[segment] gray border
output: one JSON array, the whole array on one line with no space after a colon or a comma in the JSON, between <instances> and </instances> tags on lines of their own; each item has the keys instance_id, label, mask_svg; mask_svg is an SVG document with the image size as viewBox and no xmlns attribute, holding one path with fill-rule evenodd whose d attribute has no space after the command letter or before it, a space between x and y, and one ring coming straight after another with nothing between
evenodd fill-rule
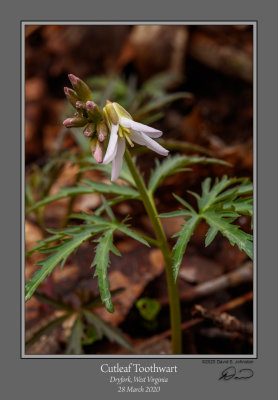
<instances>
[{"instance_id":1,"label":"gray border","mask_svg":"<svg viewBox=\"0 0 278 400\"><path fill-rule=\"evenodd\" d=\"M265 397L277 391L276 362L277 334L276 324L277 280L277 199L278 195L275 181L277 166L277 73L278 67L275 36L277 36L277 5L273 2L235 1L211 0L207 2L198 0L182 2L177 0L168 2L148 1L132 2L124 0L100 2L81 0L77 3L70 0L39 2L32 0L26 0L22 2L4 2L3 7L0 41L2 50L1 65L1 93L0 100L2 107L1 131L2 151L0 174L1 178L1 227L2 233L1 250L2 272L1 333L1 349L2 379L0 390L2 398L15 399L26 396L30 399L48 400L54 398L72 400L97 397L121 399L126 397L115 392L99 372L100 360L34 360L20 359L20 320L19 316L21 283L19 278L21 255L16 249L20 247L21 242L20 221L20 178L21 174L20 145L20 58L19 54L20 40L20 20L59 19L84 19L90 17L96 19L146 19L175 20L179 18L196 19L227 19L242 20L247 19L258 20L258 106L257 187L257 216L258 290L259 302L257 306L259 317L258 333L259 355L253 366L255 374L253 380L221 382L217 380L221 366L203 366L200 360L157 360L157 365L177 365L179 369L176 379L172 379L159 395L160 400L176 397L202 399L212 396L216 399L256 398L262 395Z\"/></svg>"},{"instance_id":2,"label":"gray border","mask_svg":"<svg viewBox=\"0 0 278 400\"><path fill-rule=\"evenodd\" d=\"M252 20L253 21L239 20L227 21L223 20L219 21L151 21L61 21L51 21L27 21L21 21L21 197L22 201L21 204L21 260L22 264L21 271L21 358L36 359L104 359L138 359L238 359L253 359L257 358L257 277L257 143L258 139L257 134L257 47L258 21ZM253 287L254 291L253 312L253 321L255 329L253 335L253 354L251 355L206 355L132 355L45 355L26 355L24 350L25 348L25 325L24 290L24 279L25 257L24 253L25 237L24 223L25 209L25 187L24 183L25 161L25 148L24 144L25 130L25 49L25 37L24 33L25 25L59 25L236 25L241 24L253 26L253 94L253 108L254 112L253 123L253 147L254 167L253 171L254 191L254 264Z\"/></svg>"}]
</instances>

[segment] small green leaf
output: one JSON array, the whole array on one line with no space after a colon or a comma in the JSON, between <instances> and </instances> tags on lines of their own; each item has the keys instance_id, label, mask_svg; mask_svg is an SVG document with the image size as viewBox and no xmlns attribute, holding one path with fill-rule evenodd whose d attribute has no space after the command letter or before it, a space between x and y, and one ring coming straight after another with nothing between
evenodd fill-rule
<instances>
[{"instance_id":1,"label":"small green leaf","mask_svg":"<svg viewBox=\"0 0 278 400\"><path fill-rule=\"evenodd\" d=\"M209 150L201 146L194 144L190 142L187 142L183 140L167 139L160 138L157 140L159 144L171 151L187 152L203 154L207 156L210 156L211 154ZM232 165L226 162L225 163L226 166L230 166Z\"/></svg>"},{"instance_id":2,"label":"small green leaf","mask_svg":"<svg viewBox=\"0 0 278 400\"><path fill-rule=\"evenodd\" d=\"M39 293L35 293L34 296L38 301L42 302L51 306L57 309L68 311L71 311L71 307L67 305L48 296L44 294Z\"/></svg>"},{"instance_id":3,"label":"small green leaf","mask_svg":"<svg viewBox=\"0 0 278 400\"><path fill-rule=\"evenodd\" d=\"M239 199L234 201L226 202L223 206L224 209L229 209L229 208L233 209L238 213L245 215L253 216L253 199L249 197L247 198Z\"/></svg>"},{"instance_id":4,"label":"small green leaf","mask_svg":"<svg viewBox=\"0 0 278 400\"><path fill-rule=\"evenodd\" d=\"M227 165L227 163L223 161L212 158L201 157L180 155L177 155L172 157L168 156L164 161L160 163L157 160L155 169L152 173L149 182L148 189L152 194L156 189L166 177L174 174L178 172L184 171L185 167L187 167L196 164L221 164Z\"/></svg>"},{"instance_id":5,"label":"small green leaf","mask_svg":"<svg viewBox=\"0 0 278 400\"><path fill-rule=\"evenodd\" d=\"M253 185L248 179L244 179L241 184L238 188L238 195L243 196L249 195L253 195Z\"/></svg>"},{"instance_id":6,"label":"small green leaf","mask_svg":"<svg viewBox=\"0 0 278 400\"><path fill-rule=\"evenodd\" d=\"M71 214L70 218L73 219L80 219L86 221L88 225L84 225L87 227L90 223L95 224L97 225L95 226L101 226L106 227L106 228L111 226L111 221L110 221L95 214L88 214L82 211L81 212L80 214ZM75 227L79 229L81 228L79 227ZM74 226L73 229L75 228Z\"/></svg>"},{"instance_id":7,"label":"small green leaf","mask_svg":"<svg viewBox=\"0 0 278 400\"><path fill-rule=\"evenodd\" d=\"M87 330L84 333L85 339L82 340L82 345L90 345L94 343L100 339L101 339L98 334L96 330L93 326L89 326Z\"/></svg>"},{"instance_id":8,"label":"small green leaf","mask_svg":"<svg viewBox=\"0 0 278 400\"><path fill-rule=\"evenodd\" d=\"M157 112L157 113L148 116L144 116L143 118L140 118L141 123L146 124L144 125L149 125L163 118L164 116L165 115L161 112Z\"/></svg>"},{"instance_id":9,"label":"small green leaf","mask_svg":"<svg viewBox=\"0 0 278 400\"><path fill-rule=\"evenodd\" d=\"M26 210L26 214L28 214L31 212L36 210L41 207L58 200L65 198L79 195L84 194L91 194L92 190L87 186L76 186L78 187L66 188L61 188L61 192L56 195L46 197L42 200L36 203L31 207Z\"/></svg>"},{"instance_id":10,"label":"small green leaf","mask_svg":"<svg viewBox=\"0 0 278 400\"><path fill-rule=\"evenodd\" d=\"M178 239L173 249L173 271L174 279L176 280L178 276L179 269L188 243L191 237L199 223L201 219L199 215L195 213L191 218L187 220L180 231L173 236L174 237L178 237Z\"/></svg>"},{"instance_id":11,"label":"small green leaf","mask_svg":"<svg viewBox=\"0 0 278 400\"><path fill-rule=\"evenodd\" d=\"M136 306L141 315L145 320L149 321L153 321L156 317L161 309L161 305L160 304L157 300L145 297L140 299L136 302Z\"/></svg>"},{"instance_id":12,"label":"small green leaf","mask_svg":"<svg viewBox=\"0 0 278 400\"><path fill-rule=\"evenodd\" d=\"M92 236L92 232L90 230L86 231L83 231L77 234L73 237L64 241L60 246L56 247L56 251L45 259L38 262L37 265L43 265L39 270L37 270L30 280L26 283L25 290L25 301L29 300L37 288L59 263L66 260L70 254L76 250L80 245L83 242L88 239Z\"/></svg>"},{"instance_id":13,"label":"small green leaf","mask_svg":"<svg viewBox=\"0 0 278 400\"><path fill-rule=\"evenodd\" d=\"M183 206L191 211L191 213L195 214L196 213L192 206L187 202L183 199L177 195L173 193L173 195L177 201L179 201Z\"/></svg>"},{"instance_id":14,"label":"small green leaf","mask_svg":"<svg viewBox=\"0 0 278 400\"><path fill-rule=\"evenodd\" d=\"M26 350L33 344L40 339L43 335L47 335L50 332L55 328L60 325L72 314L70 313L66 313L66 314L60 317L56 318L47 324L34 334L31 339L30 339L26 342L25 347Z\"/></svg>"},{"instance_id":15,"label":"small green leaf","mask_svg":"<svg viewBox=\"0 0 278 400\"><path fill-rule=\"evenodd\" d=\"M206 235L205 244L206 247L210 245L215 238L216 234L217 236L218 230L218 229L214 227L210 227Z\"/></svg>"},{"instance_id":16,"label":"small green leaf","mask_svg":"<svg viewBox=\"0 0 278 400\"><path fill-rule=\"evenodd\" d=\"M107 214L110 218L112 221L116 221L116 218L111 208L106 200L104 196L101 196L102 202Z\"/></svg>"},{"instance_id":17,"label":"small green leaf","mask_svg":"<svg viewBox=\"0 0 278 400\"><path fill-rule=\"evenodd\" d=\"M213 229L221 232L223 236L227 238L232 245L236 244L239 248L239 249L244 251L253 260L253 245L252 241L253 237L250 235L239 229L239 227L228 222L225 218L221 216L221 214L214 211L207 211L202 214L206 221L210 226Z\"/></svg>"},{"instance_id":18,"label":"small green leaf","mask_svg":"<svg viewBox=\"0 0 278 400\"><path fill-rule=\"evenodd\" d=\"M172 212L160 214L159 215L160 218L169 218L183 216L187 217L192 215L192 213L191 211L183 210L177 210Z\"/></svg>"},{"instance_id":19,"label":"small green leaf","mask_svg":"<svg viewBox=\"0 0 278 400\"><path fill-rule=\"evenodd\" d=\"M33 197L31 186L29 182L27 182L25 186L25 204L28 208L29 207L34 203L34 195Z\"/></svg>"},{"instance_id":20,"label":"small green leaf","mask_svg":"<svg viewBox=\"0 0 278 400\"><path fill-rule=\"evenodd\" d=\"M28 257L35 252L43 248L49 244L54 242L57 240L61 239L63 236L62 232L61 234L53 235L45 239L38 241L38 244L33 248L27 252L26 253L26 257Z\"/></svg>"},{"instance_id":21,"label":"small green leaf","mask_svg":"<svg viewBox=\"0 0 278 400\"><path fill-rule=\"evenodd\" d=\"M195 194L197 198L199 210L203 212L211 207L217 203L222 202L228 199L233 199L236 192L236 188L223 193L223 191L230 186L240 182L240 179L236 178L229 178L224 175L220 181L217 177L214 184L210 189L210 178L207 179L203 185L203 192L201 197Z\"/></svg>"},{"instance_id":22,"label":"small green leaf","mask_svg":"<svg viewBox=\"0 0 278 400\"><path fill-rule=\"evenodd\" d=\"M138 120L142 119L145 115L158 110L167 105L177 100L186 98L188 99L192 99L193 97L192 93L182 92L178 93L177 91L177 93L165 95L162 97L158 99L152 101L148 103L148 105L142 108L138 111L134 117L134 118Z\"/></svg>"},{"instance_id":23,"label":"small green leaf","mask_svg":"<svg viewBox=\"0 0 278 400\"><path fill-rule=\"evenodd\" d=\"M133 196L133 198L137 198L139 196L138 192L134 189L127 186L121 186L115 183L107 184L105 184L84 179L83 182L87 184L88 186L92 188L92 192L90 193L97 192L95 193L110 194L128 196Z\"/></svg>"},{"instance_id":24,"label":"small green leaf","mask_svg":"<svg viewBox=\"0 0 278 400\"><path fill-rule=\"evenodd\" d=\"M147 246L150 247L149 243L142 237L137 233L132 230L127 226L123 224L118 223L116 226L118 230L124 233L128 236L129 236Z\"/></svg>"},{"instance_id":25,"label":"small green leaf","mask_svg":"<svg viewBox=\"0 0 278 400\"><path fill-rule=\"evenodd\" d=\"M84 306L83 304L83 309L99 308L104 306L103 305L103 304L100 297L96 297L92 299L90 299ZM112 297L118 294L121 293L126 289L122 287L123 288L119 288L112 290L111 291L111 297L114 298Z\"/></svg>"},{"instance_id":26,"label":"small green leaf","mask_svg":"<svg viewBox=\"0 0 278 400\"><path fill-rule=\"evenodd\" d=\"M61 188L61 192L56 195L47 197L28 208L26 212L28 214L31 212L36 210L41 207L58 200L69 197L85 194L91 194L93 193L108 194L126 196L133 198L137 198L139 195L136 190L126 186L120 186L114 183L109 185L103 183L95 182L88 180L82 180L87 186L79 184L75 187L67 188Z\"/></svg>"},{"instance_id":27,"label":"small green leaf","mask_svg":"<svg viewBox=\"0 0 278 400\"><path fill-rule=\"evenodd\" d=\"M82 343L83 329L84 329L82 321L80 317L81 316L77 316L73 325L68 344L67 345L66 354L71 354L78 355L83 353L82 348Z\"/></svg>"},{"instance_id":28,"label":"small green leaf","mask_svg":"<svg viewBox=\"0 0 278 400\"><path fill-rule=\"evenodd\" d=\"M99 317L95 314L87 310L83 310L84 315L89 323L93 325L97 331L99 333L97 334L102 333L112 342L116 342L123 346L124 347L130 350L132 350L132 346L130 344L121 332L120 330L112 326L104 321Z\"/></svg>"},{"instance_id":29,"label":"small green leaf","mask_svg":"<svg viewBox=\"0 0 278 400\"><path fill-rule=\"evenodd\" d=\"M114 312L114 307L112 303L110 291L110 287L107 274L107 269L110 263L110 259L109 254L111 250L115 255L120 255L119 251L115 247L113 244L113 235L115 228L107 230L99 239L95 240L99 244L96 246L95 257L91 266L92 267L96 266L95 272L94 276L98 276L98 284L101 298L106 308L110 312Z\"/></svg>"},{"instance_id":30,"label":"small green leaf","mask_svg":"<svg viewBox=\"0 0 278 400\"><path fill-rule=\"evenodd\" d=\"M135 198L132 196L120 196L109 200L108 202L109 206L112 206L118 204L118 203L126 201ZM103 205L97 209L95 210L94 215L98 216L102 214L105 210L105 209Z\"/></svg>"}]
</instances>

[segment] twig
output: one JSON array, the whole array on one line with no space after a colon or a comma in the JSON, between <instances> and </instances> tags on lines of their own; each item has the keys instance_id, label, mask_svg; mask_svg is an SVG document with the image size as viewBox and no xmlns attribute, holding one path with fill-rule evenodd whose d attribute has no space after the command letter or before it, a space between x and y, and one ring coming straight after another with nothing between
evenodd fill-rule
<instances>
[{"instance_id":1,"label":"twig","mask_svg":"<svg viewBox=\"0 0 278 400\"><path fill-rule=\"evenodd\" d=\"M215 279L205 282L194 287L181 292L179 295L181 300L187 302L192 302L199 298L213 294L219 291L230 287L234 287L240 284L248 282L252 282L253 276L253 271L252 273L253 266L252 262L247 262L241 267L236 270ZM161 305L168 305L168 298L165 296L157 300Z\"/></svg>"},{"instance_id":2,"label":"twig","mask_svg":"<svg viewBox=\"0 0 278 400\"><path fill-rule=\"evenodd\" d=\"M253 292L248 292L248 293L234 299L220 306L213 309L212 312L222 312L231 310L241 306L246 303L253 300ZM144 347L147 345L151 345L151 344L168 337L171 335L171 330L167 330L165 331L152 337L144 342ZM204 318L200 317L201 318L195 318L191 320L187 321L182 324L182 330L184 331L199 324L204 321Z\"/></svg>"},{"instance_id":3,"label":"twig","mask_svg":"<svg viewBox=\"0 0 278 400\"><path fill-rule=\"evenodd\" d=\"M216 327L209 327L211 328L206 328L200 329L200 334L210 339L219 340L225 339L226 340L233 341L237 340L238 341L246 341L247 337L244 335L238 332L233 332L235 331L230 332L222 330ZM248 340L251 344L252 342L252 337L248 336Z\"/></svg>"},{"instance_id":4,"label":"twig","mask_svg":"<svg viewBox=\"0 0 278 400\"><path fill-rule=\"evenodd\" d=\"M195 305L193 310L192 315L196 315L200 316L205 319L212 321L212 323L226 331L239 332L244 334L253 335L253 326L250 324L246 324L240 321L235 317L225 312L219 313L209 310L200 305Z\"/></svg>"},{"instance_id":5,"label":"twig","mask_svg":"<svg viewBox=\"0 0 278 400\"><path fill-rule=\"evenodd\" d=\"M252 65L252 55L245 51L237 48L231 45L224 45L208 35L200 32L196 32L191 35L189 45L189 52L190 56L196 59L200 62L216 70L232 76L238 77L250 83L251 83L253 78Z\"/></svg>"}]
</instances>

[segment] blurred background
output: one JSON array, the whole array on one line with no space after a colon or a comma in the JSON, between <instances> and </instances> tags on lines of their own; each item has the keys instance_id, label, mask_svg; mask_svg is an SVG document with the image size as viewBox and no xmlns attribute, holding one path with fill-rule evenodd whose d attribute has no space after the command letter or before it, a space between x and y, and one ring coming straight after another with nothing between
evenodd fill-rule
<instances>
[{"instance_id":1,"label":"blurred background","mask_svg":"<svg viewBox=\"0 0 278 400\"><path fill-rule=\"evenodd\" d=\"M67 75L71 73L86 81L92 90L94 101L103 105L107 98L120 103L140 122L147 123L163 131L162 144L174 154L184 154L214 157L229 162L233 166L213 165L197 166L190 172L169 177L157 193L157 206L160 213L175 210L176 203L172 196L173 192L187 199L188 190L199 192L202 180L209 176L213 178L222 175L253 178L253 27L243 25L195 25L187 26L147 25L131 26L127 25L105 26L52 25L38 26L25 26L26 43L25 48L25 137L27 206L49 195L58 194L61 187L73 186L80 179L78 166L72 159L72 154L78 157L80 148L86 153L86 142L76 130L66 130L61 123L72 111L64 98L64 86L70 86ZM115 296L116 311L112 315L101 308L97 311L102 318L125 333L139 353L169 353L169 336L160 335L169 328L166 285L160 253L156 250L149 250L137 243L119 236L116 244L123 255L122 259L112 259L109 277L112 290L124 286L124 291ZM179 286L182 293L233 271L246 262L246 255L220 236L208 247L203 247L207 227L204 223L199 226L190 243L180 273ZM92 244L85 244L67 263L63 270L56 268L51 279L40 286L41 293L75 305L90 293L98 293L90 266L92 259ZM210 320L184 330L184 352L188 354L248 354L253 352L250 337L228 333L214 326ZM99 194L77 196L74 204L68 199L62 199L46 206L42 212L28 214L26 221L26 249L30 251L37 241L47 236L46 229L60 228L66 211L71 206L73 212L92 212L102 203ZM196 302L206 308L213 309L253 290L250 278L233 286L229 284L208 296L196 299L184 296L182 311L185 320L193 319L192 308ZM26 336L27 340L60 314L57 310L37 297L26 303ZM72 322L68 321L28 346L29 354L64 354ZM144 231L151 230L140 204L131 202L117 205L114 212L122 219L127 215L131 215L133 225ZM153 322L147 324L135 303L140 297L157 298L162 308ZM105 340L85 342L82 351L89 354L124 353L123 347ZM138 164L147 179L154 164L155 154L137 148ZM252 298L247 296L247 300L232 313L245 324L252 324ZM163 221L168 238L180 229L182 221L176 218ZM34 254L26 260L26 280L32 276L37 261L42 258L42 254ZM99 181L105 180L99 171L87 171L84 177ZM244 230L249 231L250 223L249 217L241 217L239 223Z\"/></svg>"}]
</instances>

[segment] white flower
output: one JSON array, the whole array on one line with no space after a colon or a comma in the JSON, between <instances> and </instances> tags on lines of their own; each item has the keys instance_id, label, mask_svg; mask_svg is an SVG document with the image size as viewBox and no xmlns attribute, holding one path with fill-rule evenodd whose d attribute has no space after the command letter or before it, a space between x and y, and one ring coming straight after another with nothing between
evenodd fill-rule
<instances>
[{"instance_id":1,"label":"white flower","mask_svg":"<svg viewBox=\"0 0 278 400\"><path fill-rule=\"evenodd\" d=\"M168 151L151 138L157 138L163 135L161 131L140 123L133 121L131 116L117 103L108 103L104 108L104 114L109 127L110 127L110 137L106 153L102 163L107 164L112 161L112 166L111 181L115 181L119 176L121 171L125 149L125 140L133 147L133 142L145 146L161 155L166 156L168 155Z\"/></svg>"}]
</instances>

